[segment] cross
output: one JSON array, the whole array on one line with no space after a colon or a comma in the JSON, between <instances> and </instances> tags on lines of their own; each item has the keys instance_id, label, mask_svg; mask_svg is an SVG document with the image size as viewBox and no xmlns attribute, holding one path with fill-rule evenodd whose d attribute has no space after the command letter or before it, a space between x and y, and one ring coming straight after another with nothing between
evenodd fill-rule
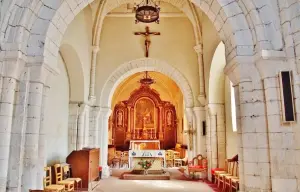
<instances>
[{"instance_id":1,"label":"cross","mask_svg":"<svg viewBox=\"0 0 300 192\"><path fill-rule=\"evenodd\" d=\"M145 29L147 31L143 32L135 32L134 35L143 35L145 38L145 49L146 47L145 57L148 57L149 55L149 49L151 41L150 42L149 36L152 35L160 35L160 32L150 32L149 28L147 25Z\"/></svg>"}]
</instances>

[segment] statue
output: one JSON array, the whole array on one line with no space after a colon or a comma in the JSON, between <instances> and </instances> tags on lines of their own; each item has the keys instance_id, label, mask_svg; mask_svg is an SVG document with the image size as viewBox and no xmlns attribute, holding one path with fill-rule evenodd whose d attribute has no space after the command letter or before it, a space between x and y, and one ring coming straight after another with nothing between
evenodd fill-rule
<instances>
[{"instance_id":1,"label":"statue","mask_svg":"<svg viewBox=\"0 0 300 192\"><path fill-rule=\"evenodd\" d=\"M172 113L169 111L167 114L167 125L170 126L172 125Z\"/></svg>"},{"instance_id":2,"label":"statue","mask_svg":"<svg viewBox=\"0 0 300 192\"><path fill-rule=\"evenodd\" d=\"M122 126L123 116L122 112L119 111L117 117L117 124L118 126Z\"/></svg>"}]
</instances>

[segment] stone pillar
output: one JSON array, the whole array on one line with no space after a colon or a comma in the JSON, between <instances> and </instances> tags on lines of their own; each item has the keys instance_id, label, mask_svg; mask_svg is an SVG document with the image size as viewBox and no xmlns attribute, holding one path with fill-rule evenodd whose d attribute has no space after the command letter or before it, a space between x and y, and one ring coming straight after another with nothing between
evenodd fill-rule
<instances>
[{"instance_id":1,"label":"stone pillar","mask_svg":"<svg viewBox=\"0 0 300 192\"><path fill-rule=\"evenodd\" d=\"M199 77L200 93L198 97L198 99L203 106L205 105L206 101L205 84L204 68L203 57L203 45L201 44L199 44L195 46L194 49L197 54L199 70Z\"/></svg>"},{"instance_id":2,"label":"stone pillar","mask_svg":"<svg viewBox=\"0 0 300 192\"><path fill-rule=\"evenodd\" d=\"M43 184L43 180L40 180L45 160L44 149L44 137L45 133L43 127L43 114L45 99L46 92L45 91L49 88L45 88L45 81L50 72L43 66L30 66L30 73L29 92L28 96L27 117L25 136L24 151L23 171L22 180L22 190L27 191L30 189L42 188Z\"/></svg>"},{"instance_id":3,"label":"stone pillar","mask_svg":"<svg viewBox=\"0 0 300 192\"><path fill-rule=\"evenodd\" d=\"M20 81L15 93L16 96L15 107L13 118L11 138L10 147L9 165L8 174L8 178L7 187L6 191L12 192L21 189L21 181L23 166L23 160L25 135L26 125L25 127L26 117L26 108L28 104L28 85L29 81L28 79L29 71L25 69L21 76Z\"/></svg>"},{"instance_id":4,"label":"stone pillar","mask_svg":"<svg viewBox=\"0 0 300 192\"><path fill-rule=\"evenodd\" d=\"M97 107L93 106L95 107L90 107L89 120L90 118L88 131L89 133L89 141L88 146L91 147L99 147L99 131L98 127L99 123L98 122L100 114L100 107Z\"/></svg>"},{"instance_id":5,"label":"stone pillar","mask_svg":"<svg viewBox=\"0 0 300 192\"><path fill-rule=\"evenodd\" d=\"M68 153L72 152L73 150L77 150L77 144L78 136L77 138L78 128L78 120L79 104L77 103L69 103L69 111L68 128Z\"/></svg>"},{"instance_id":6,"label":"stone pillar","mask_svg":"<svg viewBox=\"0 0 300 192\"><path fill-rule=\"evenodd\" d=\"M10 161L9 157L11 153L10 150L10 146L13 145L17 146L17 144L11 139L13 118L16 91L18 87L18 82L20 75L25 63L22 59L18 59L6 58L2 57L0 63L1 68L0 71L0 94L1 92L0 101L0 136L1 140L0 145L0 155L1 153L0 162L0 191L5 191L7 187L8 176L9 166ZM19 154L15 151L15 156Z\"/></svg>"},{"instance_id":7,"label":"stone pillar","mask_svg":"<svg viewBox=\"0 0 300 192\"><path fill-rule=\"evenodd\" d=\"M296 78L296 70L293 64L287 62L284 51L271 51L263 50L260 58L256 60L256 65L262 78L262 84L259 88L260 93L264 98L257 98L255 104L261 106L260 110L257 106L251 119L262 119L255 124L260 126L255 129L257 130L252 130L256 136L256 140L257 146L252 146L257 154L257 159L252 158L250 163L246 163L246 152L244 152L245 166L244 165L245 179L245 191L261 188L265 190L282 191L299 191L299 183L297 183L299 179L299 136L299 122L289 123L284 123L282 120L283 107L281 102L283 102L281 96L279 73L281 71L292 71L292 77ZM253 185L249 184L247 178L253 179L253 177L259 179L260 182ZM254 172L254 177L251 168L252 167L256 166L265 171L258 171ZM299 106L293 105L296 107L295 112L299 114ZM291 87L294 85L295 79L292 79ZM298 90L292 88L293 93ZM248 141L243 140L244 144ZM296 98L294 94L293 101ZM249 139L250 136L246 137L243 137ZM299 95L298 91L295 95ZM261 116L265 117L263 120Z\"/></svg>"},{"instance_id":8,"label":"stone pillar","mask_svg":"<svg viewBox=\"0 0 300 192\"><path fill-rule=\"evenodd\" d=\"M90 81L89 96L89 100L90 100L94 101L95 99L95 85L96 71L97 55L97 54L99 50L99 46L93 46L92 49L91 67L90 74Z\"/></svg>"},{"instance_id":9,"label":"stone pillar","mask_svg":"<svg viewBox=\"0 0 300 192\"><path fill-rule=\"evenodd\" d=\"M208 104L207 108L208 112L207 117L207 126L208 124L207 131L206 141L207 145L207 153L209 161L209 170L213 168L222 167L224 167L224 163L226 158L226 148L225 115L225 109L224 104ZM210 172L209 174L209 178L211 178Z\"/></svg>"},{"instance_id":10,"label":"stone pillar","mask_svg":"<svg viewBox=\"0 0 300 192\"><path fill-rule=\"evenodd\" d=\"M86 118L85 114L86 108L86 104L79 104L77 126L78 126L77 128L76 143L76 149L79 150L85 147L85 135L86 137L85 130L85 122Z\"/></svg>"},{"instance_id":11,"label":"stone pillar","mask_svg":"<svg viewBox=\"0 0 300 192\"><path fill-rule=\"evenodd\" d=\"M186 108L185 113L186 111L186 116L188 123L188 127L185 128L184 133L185 133L187 137L188 149L188 160L190 160L195 156L195 152L194 150L196 146L194 144L194 137L195 131L193 125L193 108Z\"/></svg>"},{"instance_id":12,"label":"stone pillar","mask_svg":"<svg viewBox=\"0 0 300 192\"><path fill-rule=\"evenodd\" d=\"M102 107L100 110L100 120L99 125L100 123L99 129L100 137L100 164L102 167L102 173L104 178L106 178L110 176L109 168L107 164L108 158L108 123L109 117L112 111L110 108L106 108Z\"/></svg>"},{"instance_id":13,"label":"stone pillar","mask_svg":"<svg viewBox=\"0 0 300 192\"><path fill-rule=\"evenodd\" d=\"M196 154L199 154L206 155L205 137L206 136L202 136L202 123L205 119L205 111L204 107L194 107L194 114L196 121L196 147Z\"/></svg>"},{"instance_id":14,"label":"stone pillar","mask_svg":"<svg viewBox=\"0 0 300 192\"><path fill-rule=\"evenodd\" d=\"M9 159L10 145L13 114L15 94L16 89L17 85L17 81L14 77L10 77L8 76L6 77L2 77L2 96L0 99L0 138L2 138L2 140L0 144L0 152L1 156L0 161L0 191L5 191L6 189L7 179L8 173Z\"/></svg>"}]
</instances>

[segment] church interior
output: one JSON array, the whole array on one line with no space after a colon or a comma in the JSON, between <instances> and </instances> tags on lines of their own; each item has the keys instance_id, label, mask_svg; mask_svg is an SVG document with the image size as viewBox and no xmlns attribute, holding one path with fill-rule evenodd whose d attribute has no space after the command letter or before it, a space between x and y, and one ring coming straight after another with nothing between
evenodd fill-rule
<instances>
[{"instance_id":1,"label":"church interior","mask_svg":"<svg viewBox=\"0 0 300 192\"><path fill-rule=\"evenodd\" d=\"M300 0L269 1L243 0L38 0L34 1L16 0L2 0L0 4L0 182L0 192L31 191L88 191L111 192L115 191L204 192L214 191L269 192L300 192L300 166L299 117L300 95L299 82Z\"/></svg>"}]
</instances>

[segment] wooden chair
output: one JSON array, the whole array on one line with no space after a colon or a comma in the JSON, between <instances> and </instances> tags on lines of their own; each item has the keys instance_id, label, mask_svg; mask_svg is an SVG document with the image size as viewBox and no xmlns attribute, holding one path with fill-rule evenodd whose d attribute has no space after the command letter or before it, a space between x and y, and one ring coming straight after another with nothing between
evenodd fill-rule
<instances>
[{"instance_id":1,"label":"wooden chair","mask_svg":"<svg viewBox=\"0 0 300 192\"><path fill-rule=\"evenodd\" d=\"M234 189L236 192L239 190L239 178L231 178L231 184L230 189L231 191L230 192Z\"/></svg>"},{"instance_id":2,"label":"wooden chair","mask_svg":"<svg viewBox=\"0 0 300 192\"><path fill-rule=\"evenodd\" d=\"M62 175L62 168L60 164L55 164L54 167L55 172L56 184L63 185L65 186L67 192L68 191L74 191L74 180L70 181L71 180L63 180Z\"/></svg>"},{"instance_id":3,"label":"wooden chair","mask_svg":"<svg viewBox=\"0 0 300 192\"><path fill-rule=\"evenodd\" d=\"M46 175L43 180L44 189L48 191L63 192L65 190L65 186L61 185L53 185L51 179L52 181L51 167L45 167L44 170L46 173Z\"/></svg>"},{"instance_id":4,"label":"wooden chair","mask_svg":"<svg viewBox=\"0 0 300 192\"><path fill-rule=\"evenodd\" d=\"M128 151L124 151L121 155L121 163L120 161L121 167L124 167L125 164L128 168L129 166L129 152Z\"/></svg>"},{"instance_id":5,"label":"wooden chair","mask_svg":"<svg viewBox=\"0 0 300 192\"><path fill-rule=\"evenodd\" d=\"M172 150L166 150L166 155L165 153L166 157L166 167L173 167L174 165L174 154Z\"/></svg>"},{"instance_id":6,"label":"wooden chair","mask_svg":"<svg viewBox=\"0 0 300 192\"><path fill-rule=\"evenodd\" d=\"M225 176L233 176L234 174L235 167L237 162L235 161L229 161L228 164L228 170L227 172L223 172L216 174L216 178L218 186L219 189L220 185L222 187L222 191L226 190L224 189L225 187Z\"/></svg>"},{"instance_id":7,"label":"wooden chair","mask_svg":"<svg viewBox=\"0 0 300 192\"><path fill-rule=\"evenodd\" d=\"M207 162L208 164L207 158L203 157L201 154L197 155L197 156L193 158L191 163L188 167L188 172L190 176L192 172L192 176L193 178L195 177L195 173L204 173L205 175L205 177L202 177L202 180L207 179Z\"/></svg>"},{"instance_id":8,"label":"wooden chair","mask_svg":"<svg viewBox=\"0 0 300 192\"><path fill-rule=\"evenodd\" d=\"M76 189L78 190L79 189L78 186L80 182L80 188L82 188L82 179L80 178L73 178L69 177L64 180L70 181L74 181L75 184L76 182ZM65 172L66 172L70 173L70 168L69 170L70 167L69 166L65 166L63 167L64 171Z\"/></svg>"},{"instance_id":9,"label":"wooden chair","mask_svg":"<svg viewBox=\"0 0 300 192\"><path fill-rule=\"evenodd\" d=\"M175 151L174 154L174 167L178 167L182 166L182 162L184 161L180 158L180 153Z\"/></svg>"}]
</instances>

